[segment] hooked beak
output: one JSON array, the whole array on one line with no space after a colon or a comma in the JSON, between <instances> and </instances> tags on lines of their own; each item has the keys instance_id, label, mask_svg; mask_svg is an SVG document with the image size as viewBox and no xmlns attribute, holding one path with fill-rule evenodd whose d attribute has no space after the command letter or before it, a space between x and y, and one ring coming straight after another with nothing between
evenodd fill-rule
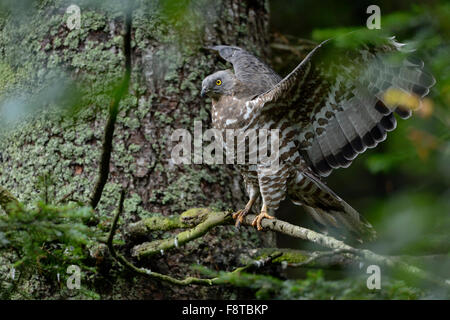
<instances>
[{"instance_id":1,"label":"hooked beak","mask_svg":"<svg viewBox=\"0 0 450 320\"><path fill-rule=\"evenodd\" d=\"M203 89L202 87L201 94L200 93L201 97L204 97L206 95L207 91L204 87Z\"/></svg>"}]
</instances>

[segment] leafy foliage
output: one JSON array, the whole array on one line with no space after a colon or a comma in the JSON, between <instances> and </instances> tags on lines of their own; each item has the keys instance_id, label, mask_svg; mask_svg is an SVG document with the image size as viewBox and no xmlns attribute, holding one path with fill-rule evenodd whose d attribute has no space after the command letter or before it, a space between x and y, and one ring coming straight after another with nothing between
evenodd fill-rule
<instances>
[{"instance_id":1,"label":"leafy foliage","mask_svg":"<svg viewBox=\"0 0 450 320\"><path fill-rule=\"evenodd\" d=\"M60 281L65 274L68 266L74 264L90 272L96 272L95 268L86 263L89 252L87 248L95 243L100 235L95 229L86 225L87 221L93 217L92 209L73 205L63 206L52 206L39 201L34 208L29 209L21 205L17 206L7 215L0 215L0 251L12 253L11 260L15 261L7 274L9 279L1 279L0 294L8 292L7 288L16 287L15 281L28 277L36 272L48 279L53 279L53 282ZM9 281L10 286L6 285Z\"/></svg>"}]
</instances>

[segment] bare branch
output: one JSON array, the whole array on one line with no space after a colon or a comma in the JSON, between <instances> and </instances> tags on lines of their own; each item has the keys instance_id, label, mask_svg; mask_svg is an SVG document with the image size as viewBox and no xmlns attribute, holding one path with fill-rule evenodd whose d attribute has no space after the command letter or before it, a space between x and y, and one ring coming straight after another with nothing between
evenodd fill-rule
<instances>
[{"instance_id":1,"label":"bare branch","mask_svg":"<svg viewBox=\"0 0 450 320\"><path fill-rule=\"evenodd\" d=\"M99 168L99 175L92 194L91 201L91 205L95 210L100 200L110 172L110 162L112 150L112 143L117 117L119 110L119 104L124 95L127 93L130 81L131 69L131 13L131 9L126 11L124 43L125 67L125 73L121 84L116 91L113 99L111 102L109 109L109 117L106 123L102 148L102 153Z\"/></svg>"}]
</instances>

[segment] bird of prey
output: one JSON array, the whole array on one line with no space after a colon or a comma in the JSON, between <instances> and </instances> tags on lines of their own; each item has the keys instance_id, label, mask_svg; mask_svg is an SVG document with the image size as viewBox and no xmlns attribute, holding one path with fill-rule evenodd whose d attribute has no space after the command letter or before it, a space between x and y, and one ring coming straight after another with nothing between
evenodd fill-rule
<instances>
[{"instance_id":1,"label":"bird of prey","mask_svg":"<svg viewBox=\"0 0 450 320\"><path fill-rule=\"evenodd\" d=\"M360 43L352 48L346 48L334 40L327 40L316 46L290 74L282 78L266 64L247 51L235 46L218 45L208 48L218 52L221 57L233 65L234 72L230 69L218 71L203 79L201 94L209 96L212 101L211 115L213 127L220 130L229 129L279 129L279 166L275 169L262 163L237 165L243 177L247 192L250 198L245 208L233 214L237 227L261 195L262 207L252 224L260 231L263 218L273 219L272 215L287 195L295 204L303 206L316 222L327 228L336 228L349 231L359 239L372 239L376 236L373 228L360 214L331 190L321 179L331 173L333 169L349 166L357 155L385 140L387 132L395 129L397 123L394 113L401 118L408 118L411 114L411 106L388 100L388 93L397 92L413 98L419 105L435 82L434 78L424 70L423 62L410 54L393 37L376 43Z\"/></svg>"}]
</instances>

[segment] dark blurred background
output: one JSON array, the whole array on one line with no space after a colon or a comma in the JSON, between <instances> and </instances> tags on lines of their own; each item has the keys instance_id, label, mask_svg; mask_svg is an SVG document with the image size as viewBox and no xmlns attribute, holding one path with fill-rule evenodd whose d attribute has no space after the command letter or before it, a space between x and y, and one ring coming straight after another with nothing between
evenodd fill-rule
<instances>
[{"instance_id":1,"label":"dark blurred background","mask_svg":"<svg viewBox=\"0 0 450 320\"><path fill-rule=\"evenodd\" d=\"M435 6L439 4L439 1L432 0L426 1L411 1L407 0L387 1L360 0L356 1L348 0L344 1L322 0L318 1L304 0L270 0L271 20L271 31L306 38L311 38L311 34L314 30L325 28L365 26L367 18L366 9L371 5L379 5L382 15L403 11L410 11L414 6L419 5Z\"/></svg>"}]
</instances>

